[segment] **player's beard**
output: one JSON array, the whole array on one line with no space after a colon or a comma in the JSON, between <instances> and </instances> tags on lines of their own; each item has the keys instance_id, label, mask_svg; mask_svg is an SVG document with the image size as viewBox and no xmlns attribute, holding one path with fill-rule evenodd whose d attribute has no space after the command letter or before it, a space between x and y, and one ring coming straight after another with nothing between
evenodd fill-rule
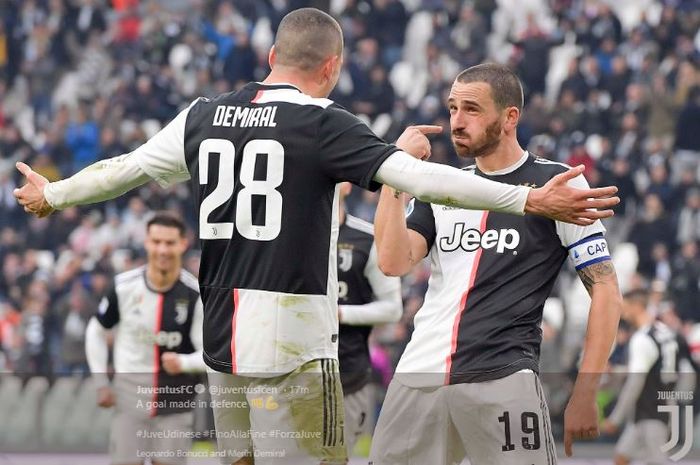
<instances>
[{"instance_id":1,"label":"player's beard","mask_svg":"<svg viewBox=\"0 0 700 465\"><path fill-rule=\"evenodd\" d=\"M483 136L477 139L473 139L469 135L469 145L464 145L458 142L453 139L453 145L458 156L465 158L475 158L485 156L491 154L498 146L500 142L502 127L500 122L497 118L493 123L489 124L484 131ZM458 133L453 133L453 135L463 135L466 133L460 132Z\"/></svg>"}]
</instances>

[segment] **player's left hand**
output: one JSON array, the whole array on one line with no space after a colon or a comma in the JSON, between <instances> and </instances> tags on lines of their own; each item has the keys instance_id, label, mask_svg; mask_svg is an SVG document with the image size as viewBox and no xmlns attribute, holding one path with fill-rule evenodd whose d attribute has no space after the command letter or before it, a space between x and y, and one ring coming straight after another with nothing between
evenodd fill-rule
<instances>
[{"instance_id":1,"label":"player's left hand","mask_svg":"<svg viewBox=\"0 0 700 465\"><path fill-rule=\"evenodd\" d=\"M161 358L164 370L169 374L174 375L182 373L182 367L180 359L179 354L172 352L164 352L161 356Z\"/></svg>"},{"instance_id":2,"label":"player's left hand","mask_svg":"<svg viewBox=\"0 0 700 465\"><path fill-rule=\"evenodd\" d=\"M571 398L565 411L564 420L564 429L565 427L564 439L565 453L567 457L572 456L572 445L574 440L588 440L597 438L599 436L598 417L598 408L595 399L595 395L588 395L584 396L574 394Z\"/></svg>"},{"instance_id":3,"label":"player's left hand","mask_svg":"<svg viewBox=\"0 0 700 465\"><path fill-rule=\"evenodd\" d=\"M37 173L24 163L18 162L16 165L17 169L25 176L27 183L20 188L16 188L13 193L19 204L24 207L25 212L33 214L40 218L50 215L55 210L47 201L44 195L44 188L49 182L45 177Z\"/></svg>"}]
</instances>

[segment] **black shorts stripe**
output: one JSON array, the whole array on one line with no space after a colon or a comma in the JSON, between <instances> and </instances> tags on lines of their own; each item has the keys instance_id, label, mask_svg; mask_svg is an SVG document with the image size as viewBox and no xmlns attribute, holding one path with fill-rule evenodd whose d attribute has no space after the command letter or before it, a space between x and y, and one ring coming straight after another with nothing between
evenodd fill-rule
<instances>
[{"instance_id":1,"label":"black shorts stripe","mask_svg":"<svg viewBox=\"0 0 700 465\"><path fill-rule=\"evenodd\" d=\"M333 396L332 377L332 371L330 368L330 361L324 358L324 367L328 381L327 388L325 393L328 399L329 407L329 427L328 446L333 446L335 439L334 421L335 413L335 409Z\"/></svg>"},{"instance_id":2,"label":"black shorts stripe","mask_svg":"<svg viewBox=\"0 0 700 465\"><path fill-rule=\"evenodd\" d=\"M325 360L321 360L322 375L323 399L323 438L322 442L324 447L328 447L328 422L329 418L328 405L328 401L326 393L327 391L327 373L325 367Z\"/></svg>"},{"instance_id":3,"label":"black shorts stripe","mask_svg":"<svg viewBox=\"0 0 700 465\"><path fill-rule=\"evenodd\" d=\"M328 361L329 370L329 374L331 381L331 394L333 414L332 417L332 435L333 437L332 446L337 446L339 441L338 430L338 420L337 401L338 401L336 392L337 388L337 377L334 368L335 368L333 359Z\"/></svg>"},{"instance_id":4,"label":"black shorts stripe","mask_svg":"<svg viewBox=\"0 0 700 465\"><path fill-rule=\"evenodd\" d=\"M556 465L557 463L556 452L553 444L551 440L552 434L548 409L546 403L540 382L539 377L535 374L535 384L538 397L540 401L540 409L542 414L544 439L548 465Z\"/></svg>"}]
</instances>

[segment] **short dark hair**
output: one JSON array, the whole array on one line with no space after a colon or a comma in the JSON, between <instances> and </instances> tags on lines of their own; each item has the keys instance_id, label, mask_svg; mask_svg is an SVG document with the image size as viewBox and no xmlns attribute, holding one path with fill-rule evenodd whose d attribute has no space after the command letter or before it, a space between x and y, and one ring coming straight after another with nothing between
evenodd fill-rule
<instances>
[{"instance_id":1,"label":"short dark hair","mask_svg":"<svg viewBox=\"0 0 700 465\"><path fill-rule=\"evenodd\" d=\"M508 67L502 64L490 63L485 63L470 67L464 70L457 76L456 81L461 83L482 82L490 84L492 97L499 109L504 109L508 107L517 107L520 112L522 112L523 106L523 89L520 81L516 74Z\"/></svg>"},{"instance_id":2,"label":"short dark hair","mask_svg":"<svg viewBox=\"0 0 700 465\"><path fill-rule=\"evenodd\" d=\"M648 304L649 294L646 290L642 289L634 289L627 292L623 294L623 299L630 302L635 303L641 306L646 308Z\"/></svg>"},{"instance_id":3,"label":"short dark hair","mask_svg":"<svg viewBox=\"0 0 700 465\"><path fill-rule=\"evenodd\" d=\"M182 219L173 213L163 211L165 212L157 212L147 223L146 230L149 231L152 225L159 225L178 229L179 233L181 237L185 237L186 231L186 227Z\"/></svg>"},{"instance_id":4,"label":"short dark hair","mask_svg":"<svg viewBox=\"0 0 700 465\"><path fill-rule=\"evenodd\" d=\"M343 47L343 37L341 28L337 21L328 14L315 8L302 8L290 12L282 20L278 28L274 44L277 56L277 62L283 65L296 67L306 71L314 69L321 65L330 55L341 56Z\"/></svg>"}]
</instances>

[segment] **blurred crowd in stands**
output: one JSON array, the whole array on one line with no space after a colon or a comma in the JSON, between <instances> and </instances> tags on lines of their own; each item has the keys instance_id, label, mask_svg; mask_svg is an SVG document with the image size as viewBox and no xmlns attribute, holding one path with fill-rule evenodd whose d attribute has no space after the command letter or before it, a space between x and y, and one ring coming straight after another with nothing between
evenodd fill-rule
<instances>
[{"instance_id":1,"label":"blurred crowd in stands","mask_svg":"<svg viewBox=\"0 0 700 465\"><path fill-rule=\"evenodd\" d=\"M196 223L186 184L163 190L153 182L110 203L59 212L46 221L28 217L11 196L20 179L13 164L23 160L52 181L64 177L97 160L125 153L140 145L197 96L210 97L266 76L267 54L280 20L288 10L311 5L330 11L340 20L345 36L346 65L332 98L363 118L383 138L394 141L407 124L441 124L446 130L433 139L432 160L460 166L449 141L449 117L444 103L452 81L461 69L488 60L509 63L524 81L526 104L519 128L520 142L535 154L569 164L584 164L591 185L616 184L622 201L613 220L606 223L623 290L644 286L654 292L657 315L688 335L695 349L700 349L700 269L700 0L643 0L623 2L600 0L211 0L0 0L0 359L0 371L48 375L86 372L83 330L115 273L143 263L142 243L145 222L152 210L171 209L180 212L194 230ZM566 372L575 365L586 322L587 296L568 264L544 314L543 371ZM421 304L430 270L424 266L404 279L405 315L401 323L384 327L374 333L373 353L386 378L411 332L411 319ZM348 200L349 211L371 222L378 195L356 189ZM186 264L195 273L198 265L195 236L190 232L193 247Z\"/></svg>"}]
</instances>

